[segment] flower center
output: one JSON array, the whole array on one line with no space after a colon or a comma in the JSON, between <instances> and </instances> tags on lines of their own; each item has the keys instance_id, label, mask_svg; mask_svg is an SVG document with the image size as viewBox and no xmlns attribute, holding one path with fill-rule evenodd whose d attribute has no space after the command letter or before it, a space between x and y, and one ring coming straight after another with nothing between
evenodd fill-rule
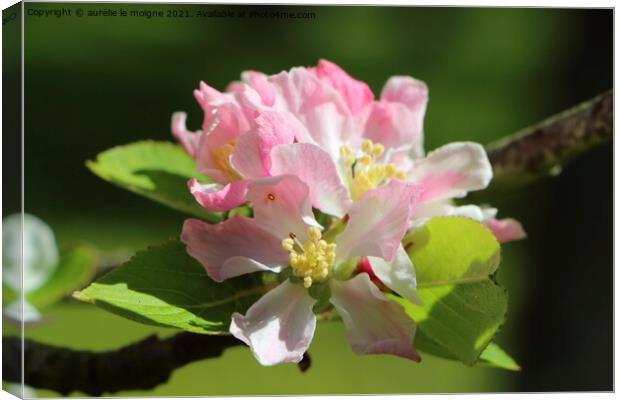
<instances>
[{"instance_id":1,"label":"flower center","mask_svg":"<svg viewBox=\"0 0 620 400\"><path fill-rule=\"evenodd\" d=\"M233 139L221 146L213 150L211 154L217 167L222 171L233 181L241 179L240 175L233 169L230 163L230 156L235 149L236 139Z\"/></svg>"},{"instance_id":2,"label":"flower center","mask_svg":"<svg viewBox=\"0 0 620 400\"><path fill-rule=\"evenodd\" d=\"M402 170L398 169L393 163L378 163L376 159L384 153L384 146L379 143L373 143L370 139L365 139L362 143L360 156L356 156L351 148L345 145L341 146L340 151L342 158L351 195L352 199L355 201L364 193L370 189L377 187L388 179L393 178L401 180L406 179L406 173Z\"/></svg>"},{"instance_id":3,"label":"flower center","mask_svg":"<svg viewBox=\"0 0 620 400\"><path fill-rule=\"evenodd\" d=\"M303 279L303 284L305 288L309 288L314 282L323 282L329 277L335 259L336 251L336 244L326 242L322 237L321 231L315 227L309 227L308 232L309 240L302 244L298 239L295 234L291 233L289 238L284 239L282 242L283 249L289 252L289 260L294 275Z\"/></svg>"}]
</instances>

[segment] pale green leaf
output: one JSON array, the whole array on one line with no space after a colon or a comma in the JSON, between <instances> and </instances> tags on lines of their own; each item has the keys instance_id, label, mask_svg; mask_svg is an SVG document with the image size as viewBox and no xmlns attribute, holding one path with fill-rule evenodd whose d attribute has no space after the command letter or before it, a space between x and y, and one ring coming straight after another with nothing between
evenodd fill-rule
<instances>
[{"instance_id":1,"label":"pale green leaf","mask_svg":"<svg viewBox=\"0 0 620 400\"><path fill-rule=\"evenodd\" d=\"M271 287L263 283L260 274L245 275L218 283L210 279L201 265L186 252L185 245L174 239L162 245L151 247L136 254L133 258L74 295L76 299L92 303L119 315L142 323L177 328L197 333L214 334L228 333L231 315L234 311L243 313Z\"/></svg>"},{"instance_id":2,"label":"pale green leaf","mask_svg":"<svg viewBox=\"0 0 620 400\"><path fill-rule=\"evenodd\" d=\"M502 349L495 343L491 342L485 349L480 356L479 364L485 366L493 367L515 371L521 370L521 367Z\"/></svg>"},{"instance_id":3,"label":"pale green leaf","mask_svg":"<svg viewBox=\"0 0 620 400\"><path fill-rule=\"evenodd\" d=\"M416 347L421 351L448 358L457 359L469 365L476 362L504 321L507 305L506 292L492 278L498 267L500 259L500 246L490 231L480 223L464 217L438 217L432 219L422 227L405 237L405 243L416 270L419 296L423 303L422 307L395 296L391 296L404 306L407 312L417 322Z\"/></svg>"},{"instance_id":4,"label":"pale green leaf","mask_svg":"<svg viewBox=\"0 0 620 400\"><path fill-rule=\"evenodd\" d=\"M121 146L114 147L99 154L95 161L87 161L88 168L94 173L105 180L178 210L194 215L210 222L218 222L221 218L221 213L210 212L200 206L191 195L187 187L187 180L195 178L204 183L209 182L207 178L196 172L195 161L178 145L168 142L142 141Z\"/></svg>"}]
</instances>

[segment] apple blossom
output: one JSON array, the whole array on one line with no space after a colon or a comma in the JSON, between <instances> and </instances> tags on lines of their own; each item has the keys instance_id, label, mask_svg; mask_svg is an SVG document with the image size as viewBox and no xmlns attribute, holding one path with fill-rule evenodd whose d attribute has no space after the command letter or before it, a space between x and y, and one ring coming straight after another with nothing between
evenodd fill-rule
<instances>
[{"instance_id":1,"label":"apple blossom","mask_svg":"<svg viewBox=\"0 0 620 400\"><path fill-rule=\"evenodd\" d=\"M399 304L387 298L365 273L358 273L357 264L363 257L372 264L373 270L385 285L410 301L417 301L415 271L401 243L413 213L416 188L409 183L393 180L381 187L367 191L346 210L347 220L337 220L326 231L315 219L312 212L309 186L294 175L280 175L252 180L245 195L255 208L252 219L238 214L214 226L195 219L185 221L181 237L189 254L198 260L212 279L219 282L244 274L261 271L279 272L284 280L250 307L244 315L233 313L230 332L236 337L248 344L261 365L271 365L283 362L299 362L311 341L317 324L313 308L326 292L328 299L344 319L347 335L355 354L387 353L419 361L419 356L413 347L415 325Z\"/></svg>"}]
</instances>

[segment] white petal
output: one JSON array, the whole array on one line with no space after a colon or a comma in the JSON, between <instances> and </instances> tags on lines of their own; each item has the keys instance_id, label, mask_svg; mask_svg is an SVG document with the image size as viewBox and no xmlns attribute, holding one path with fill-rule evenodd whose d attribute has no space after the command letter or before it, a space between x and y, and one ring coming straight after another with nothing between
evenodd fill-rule
<instances>
[{"instance_id":1,"label":"white petal","mask_svg":"<svg viewBox=\"0 0 620 400\"><path fill-rule=\"evenodd\" d=\"M375 274L384 284L409 301L420 304L421 302L417 296L416 287L417 286L416 279L415 269L408 254L401 244L398 250L396 256L392 262L388 262L381 258L377 257L368 257L370 263Z\"/></svg>"},{"instance_id":2,"label":"white petal","mask_svg":"<svg viewBox=\"0 0 620 400\"><path fill-rule=\"evenodd\" d=\"M347 281L331 281L332 296L331 301L342 317L347 331L347 336L353 350L357 354L391 354L417 361L421 360L414 348L413 341L415 333L415 324L407 315L401 305L387 298L370 280L368 274L363 273Z\"/></svg>"},{"instance_id":3,"label":"white petal","mask_svg":"<svg viewBox=\"0 0 620 400\"><path fill-rule=\"evenodd\" d=\"M270 291L249 308L245 316L238 313L233 314L230 329L231 334L249 345L256 359L263 365L268 366L286 362L297 363L301 360L313 337L316 324L316 318L312 310L315 301L301 285L296 285L287 280L274 289Z\"/></svg>"},{"instance_id":4,"label":"white petal","mask_svg":"<svg viewBox=\"0 0 620 400\"><path fill-rule=\"evenodd\" d=\"M404 235L409 225L416 189L413 185L403 181L391 180L388 184L367 191L353 204L348 214L350 218L345 229L336 239L337 247L337 263L358 256L370 256L381 257L389 261L393 259Z\"/></svg>"},{"instance_id":5,"label":"white petal","mask_svg":"<svg viewBox=\"0 0 620 400\"><path fill-rule=\"evenodd\" d=\"M414 218L411 225L413 227L419 227L425 224L430 218L438 216L461 216L473 219L477 221L481 222L496 214L496 209L481 207L474 205L469 205L455 206L451 200L447 199L422 203L417 206L414 213Z\"/></svg>"},{"instance_id":6,"label":"white petal","mask_svg":"<svg viewBox=\"0 0 620 400\"><path fill-rule=\"evenodd\" d=\"M446 144L428 154L426 158L415 161L410 174L409 179L418 185L421 190L419 201L424 202L465 196L468 192L485 188L489 183L493 175L492 168L483 147L476 143L464 142Z\"/></svg>"}]
</instances>

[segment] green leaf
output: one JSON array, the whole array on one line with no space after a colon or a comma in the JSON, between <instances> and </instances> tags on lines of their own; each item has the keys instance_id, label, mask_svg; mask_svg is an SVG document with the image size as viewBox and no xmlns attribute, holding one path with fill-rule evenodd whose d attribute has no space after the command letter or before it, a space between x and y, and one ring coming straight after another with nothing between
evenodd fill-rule
<instances>
[{"instance_id":1,"label":"green leaf","mask_svg":"<svg viewBox=\"0 0 620 400\"><path fill-rule=\"evenodd\" d=\"M209 212L198 204L190 193L187 187L187 180L195 178L204 183L210 182L207 178L196 172L195 161L178 145L168 142L142 141L126 145L114 147L99 154L95 161L87 161L86 165L94 173L105 180L178 210L194 215L210 222L218 222L221 218L221 213Z\"/></svg>"},{"instance_id":2,"label":"green leaf","mask_svg":"<svg viewBox=\"0 0 620 400\"><path fill-rule=\"evenodd\" d=\"M84 245L79 245L61 253L59 263L53 274L47 282L41 287L27 294L27 301L38 308L44 307L52 304L71 294L75 290L80 288L87 284L95 274L96 266L97 254L94 248Z\"/></svg>"},{"instance_id":3,"label":"green leaf","mask_svg":"<svg viewBox=\"0 0 620 400\"><path fill-rule=\"evenodd\" d=\"M480 365L504 369L515 371L520 371L521 367L502 349L496 344L492 342L487 347L481 354L479 363Z\"/></svg>"},{"instance_id":4,"label":"green leaf","mask_svg":"<svg viewBox=\"0 0 620 400\"><path fill-rule=\"evenodd\" d=\"M172 240L162 245L151 247L138 253L131 259L104 276L83 290L74 294L75 299L92 303L119 315L146 324L177 328L197 333L210 334L221 334L228 333L231 315L234 311L243 313L272 286L263 284L260 274L250 274L226 280L223 284L215 282L208 277L203 267L193 258L187 254L184 244L177 240Z\"/></svg>"},{"instance_id":5,"label":"green leaf","mask_svg":"<svg viewBox=\"0 0 620 400\"><path fill-rule=\"evenodd\" d=\"M77 245L61 252L59 261L52 274L42 286L26 294L26 300L37 308L43 308L59 301L70 294L77 289L81 288L89 282L95 274L96 268L97 253L95 249L86 245ZM3 284L3 304L7 304L17 299L18 293L7 286Z\"/></svg>"},{"instance_id":6,"label":"green leaf","mask_svg":"<svg viewBox=\"0 0 620 400\"><path fill-rule=\"evenodd\" d=\"M464 217L438 217L432 219L422 227L407 236L404 241L416 270L418 294L424 305L417 305L395 296L391 297L404 306L408 315L417 322L416 349L446 358L457 359L472 366L478 359L504 321L507 307L507 297L504 289L497 284L493 278L500 262L500 246L490 231L480 223Z\"/></svg>"}]
</instances>

